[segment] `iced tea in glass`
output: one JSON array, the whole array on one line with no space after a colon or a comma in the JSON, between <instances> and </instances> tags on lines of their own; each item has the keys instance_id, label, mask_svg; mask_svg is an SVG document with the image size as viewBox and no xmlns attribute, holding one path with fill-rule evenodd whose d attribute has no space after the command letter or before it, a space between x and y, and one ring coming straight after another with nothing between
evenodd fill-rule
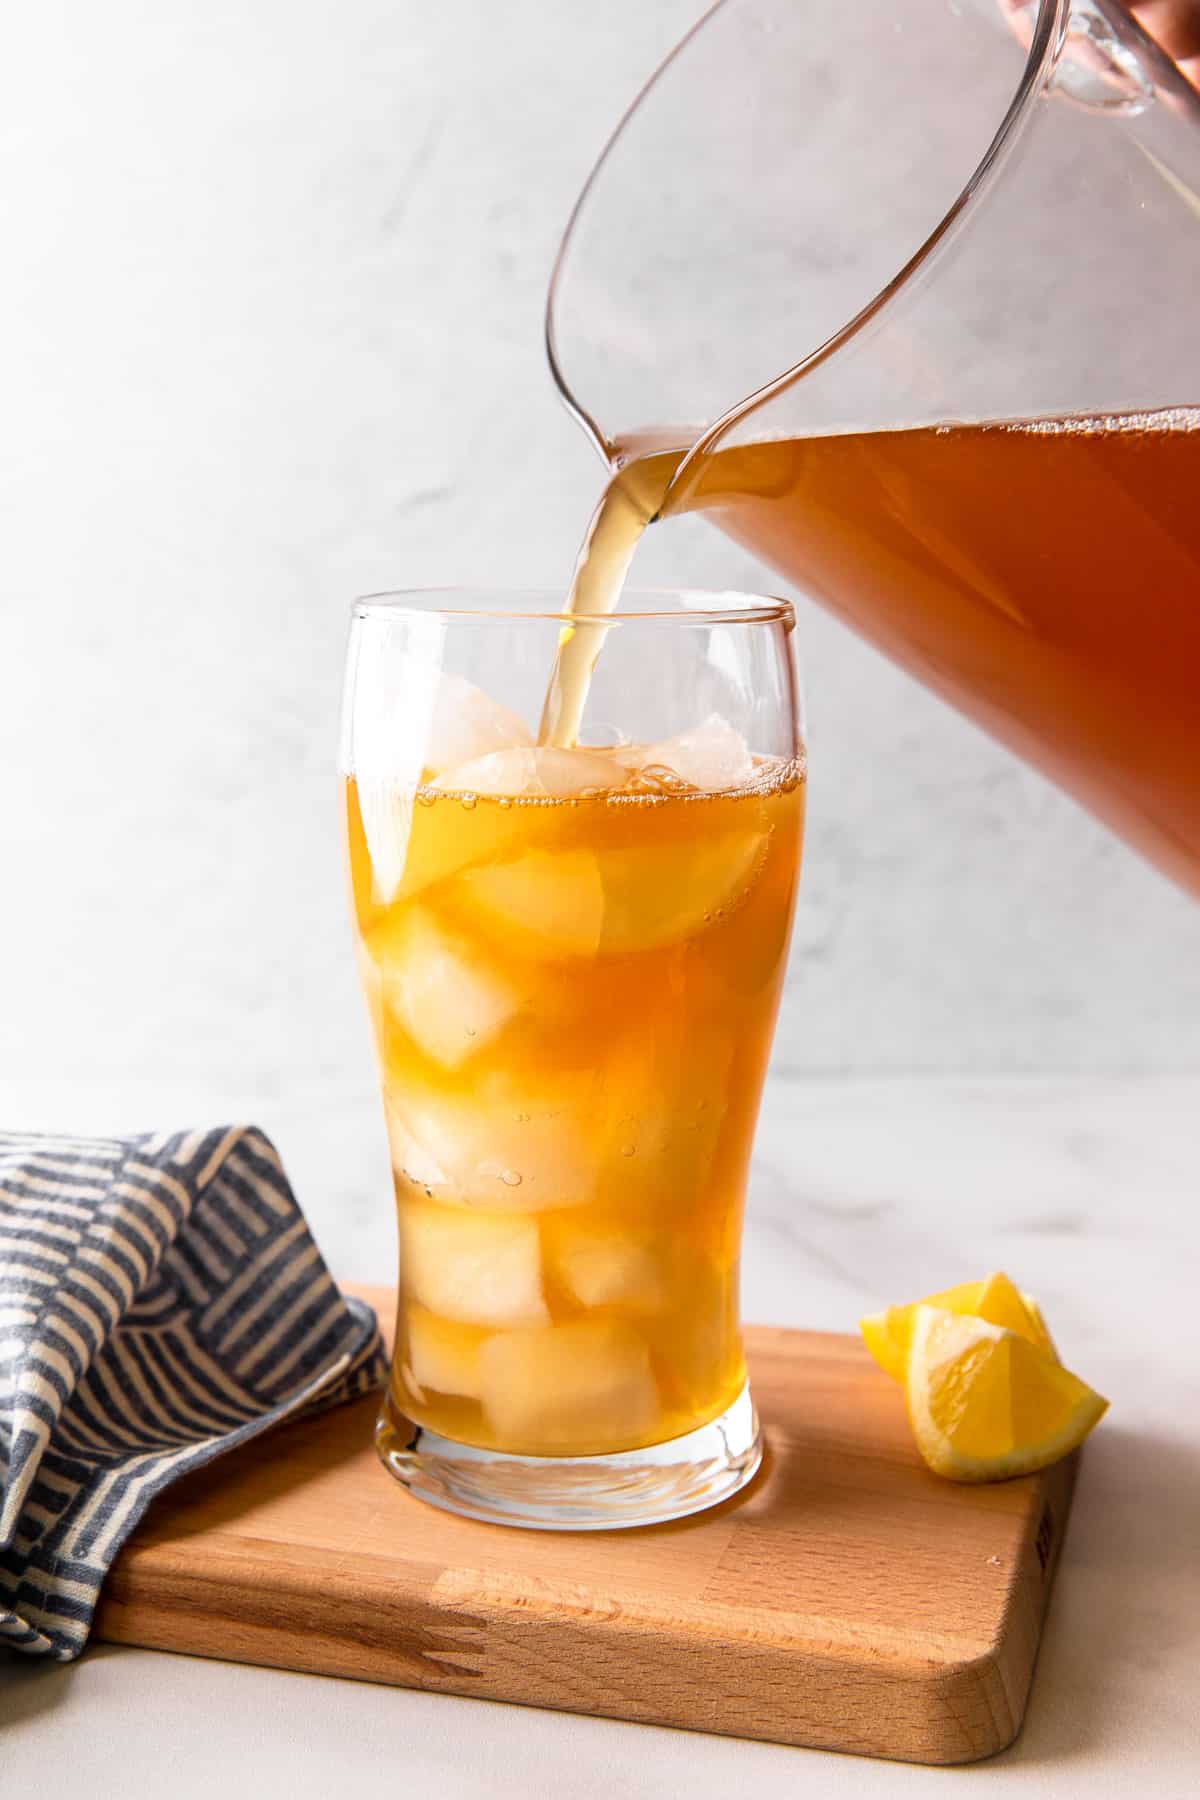
<instances>
[{"instance_id":1,"label":"iced tea in glass","mask_svg":"<svg viewBox=\"0 0 1200 1800\"><path fill-rule=\"evenodd\" d=\"M751 1476L760 1455L738 1324L738 1268L745 1180L786 955L802 837L805 788L787 603L693 596L604 622L604 705L625 707L583 746L535 746L534 670L546 677L546 647L572 627L544 611L453 610L444 595L362 603L355 622L347 700L345 800L357 948L378 1050L398 1212L401 1286L394 1360L379 1436L384 1461L416 1492L452 1509L515 1523L595 1527L677 1516L723 1498ZM696 665L695 700L724 699L686 722L688 669ZM659 708L680 728L651 735Z\"/></svg>"}]
</instances>

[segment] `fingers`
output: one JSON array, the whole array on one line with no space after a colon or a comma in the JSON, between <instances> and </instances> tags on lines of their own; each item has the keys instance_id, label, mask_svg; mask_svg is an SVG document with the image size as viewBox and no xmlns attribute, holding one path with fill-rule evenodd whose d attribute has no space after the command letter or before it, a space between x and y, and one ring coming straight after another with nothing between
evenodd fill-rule
<instances>
[{"instance_id":1,"label":"fingers","mask_svg":"<svg viewBox=\"0 0 1200 1800\"><path fill-rule=\"evenodd\" d=\"M1128 8L1146 31L1176 62L1187 79L1200 91L1200 0L1127 0Z\"/></svg>"}]
</instances>

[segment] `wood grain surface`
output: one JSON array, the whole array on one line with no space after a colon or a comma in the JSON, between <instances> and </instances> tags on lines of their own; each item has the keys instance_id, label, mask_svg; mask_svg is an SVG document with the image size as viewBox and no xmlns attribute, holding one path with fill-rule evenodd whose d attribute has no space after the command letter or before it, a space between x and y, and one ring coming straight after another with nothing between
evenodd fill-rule
<instances>
[{"instance_id":1,"label":"wood grain surface","mask_svg":"<svg viewBox=\"0 0 1200 1800\"><path fill-rule=\"evenodd\" d=\"M169 1650L924 1763L970 1762L1003 1748L1019 1730L1072 1491L1074 1458L1041 1475L978 1488L947 1484L924 1469L911 1442L900 1394L852 1337L753 1327L746 1333L752 1381L768 1444L763 1472L743 1495L713 1511L676 1524L608 1534L523 1532L465 1521L416 1501L385 1473L373 1450L374 1399L280 1429L181 1482L154 1506L110 1573L94 1630L100 1638ZM392 1295L364 1288L384 1323L390 1330Z\"/></svg>"}]
</instances>

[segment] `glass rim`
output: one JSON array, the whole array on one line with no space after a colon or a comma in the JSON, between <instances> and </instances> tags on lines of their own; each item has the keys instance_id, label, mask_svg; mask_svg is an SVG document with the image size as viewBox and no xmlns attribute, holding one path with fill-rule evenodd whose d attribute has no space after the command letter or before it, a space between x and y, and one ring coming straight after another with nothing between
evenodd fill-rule
<instances>
[{"instance_id":1,"label":"glass rim","mask_svg":"<svg viewBox=\"0 0 1200 1800\"><path fill-rule=\"evenodd\" d=\"M547 587L493 587L462 584L379 591L357 597L351 603L352 619L423 617L450 622L506 623L533 622L578 625L583 623L607 629L623 624L653 622L692 625L783 623L789 631L796 623L792 600L734 590L711 590L682 586L658 586L623 589L618 609L611 613L581 617L565 609L563 589ZM680 603L673 606L651 603L668 599ZM540 600L555 602L544 607L528 603Z\"/></svg>"}]
</instances>

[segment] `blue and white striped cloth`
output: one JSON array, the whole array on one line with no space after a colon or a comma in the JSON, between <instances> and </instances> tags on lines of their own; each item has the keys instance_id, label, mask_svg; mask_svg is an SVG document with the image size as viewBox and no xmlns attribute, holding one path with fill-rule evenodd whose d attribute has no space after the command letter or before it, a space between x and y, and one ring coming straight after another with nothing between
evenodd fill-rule
<instances>
[{"instance_id":1,"label":"blue and white striped cloth","mask_svg":"<svg viewBox=\"0 0 1200 1800\"><path fill-rule=\"evenodd\" d=\"M0 1134L0 1645L67 1662L83 1649L104 1575L152 1499L176 1478L306 1408L342 1402L378 1384L386 1370L377 1324L368 1307L337 1292L269 1140L253 1127L234 1127L114 1140Z\"/></svg>"}]
</instances>

